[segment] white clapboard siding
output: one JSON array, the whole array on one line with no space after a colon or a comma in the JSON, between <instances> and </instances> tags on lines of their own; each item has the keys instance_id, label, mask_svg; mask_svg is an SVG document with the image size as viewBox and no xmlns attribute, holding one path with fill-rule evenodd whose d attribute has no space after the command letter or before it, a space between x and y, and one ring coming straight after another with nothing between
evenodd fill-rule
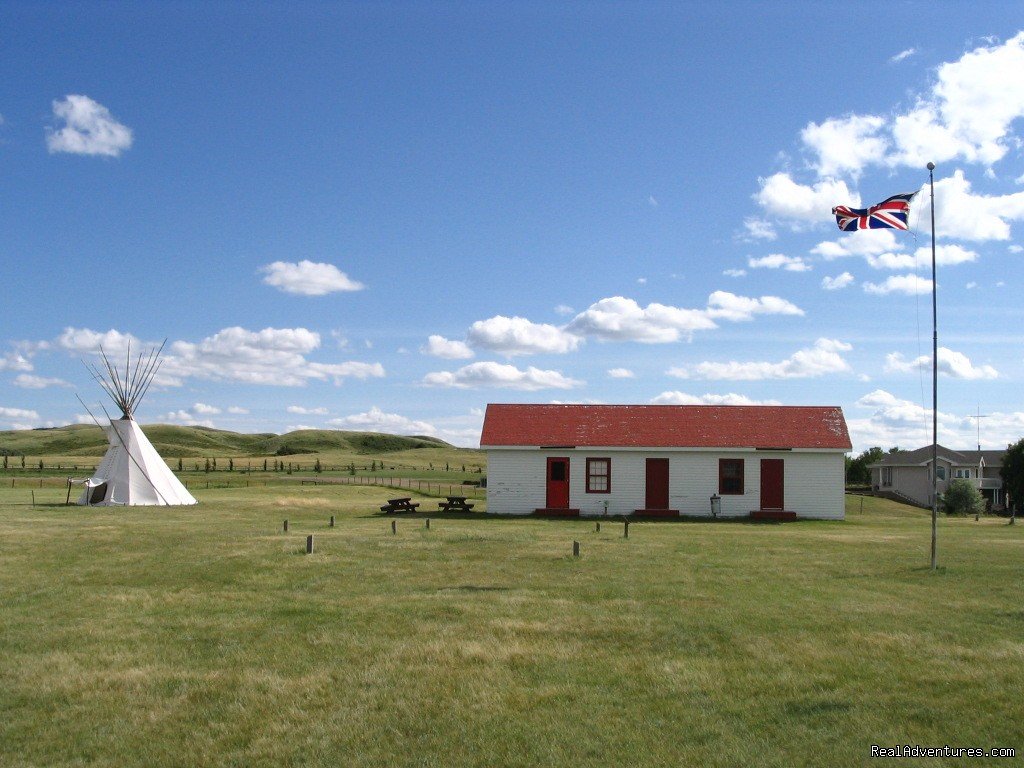
<instances>
[{"instance_id":1,"label":"white clapboard siding","mask_svg":"<svg viewBox=\"0 0 1024 768\"><path fill-rule=\"evenodd\" d=\"M548 457L568 457L570 461L570 506L586 516L606 514L613 515L628 514L645 506L646 458L665 458L669 460L669 506L687 516L711 516L711 496L718 493L719 458L744 459L744 494L721 496L721 516L745 516L760 507L760 459L784 459L784 491L785 509L805 518L842 519L844 515L844 452L761 451L694 451L678 450L622 451L595 449L521 450L523 449L488 449L487 499L489 512L497 514L528 514L546 506L546 470ZM587 457L611 459L611 493L587 493L585 489Z\"/></svg>"}]
</instances>

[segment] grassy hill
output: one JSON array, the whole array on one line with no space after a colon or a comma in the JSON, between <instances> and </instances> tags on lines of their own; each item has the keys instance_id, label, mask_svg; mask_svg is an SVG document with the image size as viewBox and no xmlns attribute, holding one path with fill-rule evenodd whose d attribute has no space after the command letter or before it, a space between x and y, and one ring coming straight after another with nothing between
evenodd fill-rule
<instances>
[{"instance_id":1,"label":"grassy hill","mask_svg":"<svg viewBox=\"0 0 1024 768\"><path fill-rule=\"evenodd\" d=\"M459 448L433 437L333 430L300 430L281 435L266 433L247 434L202 427L163 425L143 425L144 432L162 456L171 464L177 458L197 460L207 458L262 459L268 457L305 464L318 459L328 464L368 464L371 458L408 467L465 466L469 472L484 465L484 454L478 450ZM107 438L96 425L71 425L57 428L0 432L0 455L27 456L34 460L45 459L48 466L52 459L74 460L100 458L108 448Z\"/></svg>"}]
</instances>

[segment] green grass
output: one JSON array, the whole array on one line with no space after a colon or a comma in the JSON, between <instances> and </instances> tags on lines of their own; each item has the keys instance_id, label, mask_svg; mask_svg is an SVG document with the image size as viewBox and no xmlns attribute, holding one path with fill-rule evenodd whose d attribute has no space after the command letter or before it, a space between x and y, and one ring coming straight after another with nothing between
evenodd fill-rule
<instances>
[{"instance_id":1,"label":"green grass","mask_svg":"<svg viewBox=\"0 0 1024 768\"><path fill-rule=\"evenodd\" d=\"M1021 599L1024 529L997 518L941 520L939 573L928 572L928 514L880 500L851 500L847 522L762 525L727 523L633 523L627 540L615 522L557 521L438 517L427 532L421 515L398 519L398 536L374 510L388 495L380 488L307 486L199 490L199 507L165 510L64 508L61 489L37 489L38 507L28 506L25 490L0 489L0 766L512 766L865 765L872 743L1024 747L1020 697L1024 684L1024 610ZM316 553L303 554L305 534L315 534ZM582 544L582 558L571 557L572 540Z\"/></svg>"}]
</instances>

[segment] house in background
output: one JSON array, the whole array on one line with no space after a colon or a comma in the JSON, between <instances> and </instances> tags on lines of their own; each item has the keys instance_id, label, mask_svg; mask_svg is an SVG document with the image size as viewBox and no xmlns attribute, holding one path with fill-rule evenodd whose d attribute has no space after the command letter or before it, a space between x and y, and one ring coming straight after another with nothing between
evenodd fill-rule
<instances>
[{"instance_id":1,"label":"house in background","mask_svg":"<svg viewBox=\"0 0 1024 768\"><path fill-rule=\"evenodd\" d=\"M879 462L869 465L872 489L877 494L890 496L926 508L931 508L932 466L932 445L910 451L898 451L888 454ZM940 495L945 492L953 479L969 479L982 494L991 509L1005 508L1006 500L1000 473L1005 450L952 450L939 445L937 449L937 469L936 488Z\"/></svg>"},{"instance_id":2,"label":"house in background","mask_svg":"<svg viewBox=\"0 0 1024 768\"><path fill-rule=\"evenodd\" d=\"M726 517L808 518L843 519L845 456L852 446L840 407L637 405L567 405L489 404L485 415L480 445L488 454L487 511L499 514L690 516L711 516L714 503L716 513Z\"/></svg>"}]
</instances>

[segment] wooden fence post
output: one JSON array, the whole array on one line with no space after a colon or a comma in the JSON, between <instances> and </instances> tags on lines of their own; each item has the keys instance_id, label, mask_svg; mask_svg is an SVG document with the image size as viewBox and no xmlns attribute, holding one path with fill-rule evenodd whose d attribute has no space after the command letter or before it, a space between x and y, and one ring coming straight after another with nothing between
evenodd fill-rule
<instances>
[{"instance_id":1,"label":"wooden fence post","mask_svg":"<svg viewBox=\"0 0 1024 768\"><path fill-rule=\"evenodd\" d=\"M431 519L427 518L425 520L425 527L428 531L430 528L430 520Z\"/></svg>"},{"instance_id":2,"label":"wooden fence post","mask_svg":"<svg viewBox=\"0 0 1024 768\"><path fill-rule=\"evenodd\" d=\"M601 524L599 521L595 523L595 533L599 533L601 529Z\"/></svg>"},{"instance_id":3,"label":"wooden fence post","mask_svg":"<svg viewBox=\"0 0 1024 768\"><path fill-rule=\"evenodd\" d=\"M573 557L580 557L580 545L579 541L573 541Z\"/></svg>"},{"instance_id":4,"label":"wooden fence post","mask_svg":"<svg viewBox=\"0 0 1024 768\"><path fill-rule=\"evenodd\" d=\"M624 521L624 538L628 538L629 536L629 521L628 519Z\"/></svg>"},{"instance_id":5,"label":"wooden fence post","mask_svg":"<svg viewBox=\"0 0 1024 768\"><path fill-rule=\"evenodd\" d=\"M288 532L289 528L289 524L287 519L286 518L283 522L283 532Z\"/></svg>"},{"instance_id":6,"label":"wooden fence post","mask_svg":"<svg viewBox=\"0 0 1024 768\"><path fill-rule=\"evenodd\" d=\"M397 521L393 520L391 522L391 530L393 535L396 535L397 531Z\"/></svg>"},{"instance_id":7,"label":"wooden fence post","mask_svg":"<svg viewBox=\"0 0 1024 768\"><path fill-rule=\"evenodd\" d=\"M314 537L312 534L308 534L306 540L306 554L312 554L314 550Z\"/></svg>"},{"instance_id":8,"label":"wooden fence post","mask_svg":"<svg viewBox=\"0 0 1024 768\"><path fill-rule=\"evenodd\" d=\"M335 516L331 514L330 519L329 527L335 527Z\"/></svg>"}]
</instances>

